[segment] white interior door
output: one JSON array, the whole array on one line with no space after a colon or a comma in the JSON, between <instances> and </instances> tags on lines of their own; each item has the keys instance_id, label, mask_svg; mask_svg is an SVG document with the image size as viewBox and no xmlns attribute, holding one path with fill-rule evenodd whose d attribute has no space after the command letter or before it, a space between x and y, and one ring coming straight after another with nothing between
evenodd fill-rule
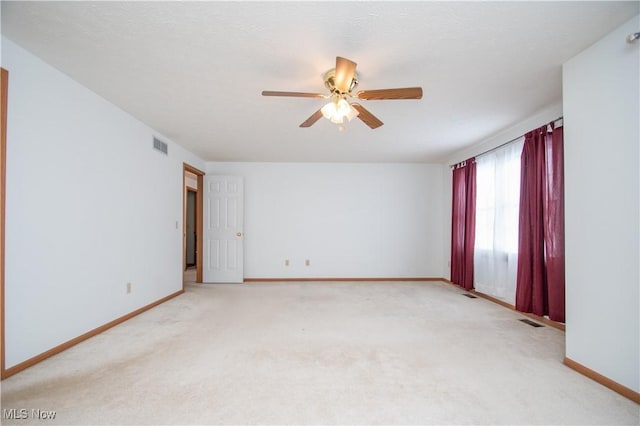
<instances>
[{"instance_id":1,"label":"white interior door","mask_svg":"<svg viewBox=\"0 0 640 426\"><path fill-rule=\"evenodd\" d=\"M227 176L204 176L204 256L203 282L216 283L222 282L229 283L243 283L243 177Z\"/></svg>"}]
</instances>

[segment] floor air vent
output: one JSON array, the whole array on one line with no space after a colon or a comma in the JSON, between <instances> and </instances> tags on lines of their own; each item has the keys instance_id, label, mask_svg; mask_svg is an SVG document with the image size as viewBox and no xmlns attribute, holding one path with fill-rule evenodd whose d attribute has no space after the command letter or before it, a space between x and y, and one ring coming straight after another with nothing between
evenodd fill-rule
<instances>
[{"instance_id":1,"label":"floor air vent","mask_svg":"<svg viewBox=\"0 0 640 426\"><path fill-rule=\"evenodd\" d=\"M544 327L544 325L537 323L528 319L522 319L518 320L533 327L537 327L536 328L540 327Z\"/></svg>"},{"instance_id":2,"label":"floor air vent","mask_svg":"<svg viewBox=\"0 0 640 426\"><path fill-rule=\"evenodd\" d=\"M168 154L168 144L154 137L153 140L153 148L165 154Z\"/></svg>"},{"instance_id":3,"label":"floor air vent","mask_svg":"<svg viewBox=\"0 0 640 426\"><path fill-rule=\"evenodd\" d=\"M477 298L477 297L471 294L470 294L466 293L468 294L463 294L463 296L473 299Z\"/></svg>"}]
</instances>

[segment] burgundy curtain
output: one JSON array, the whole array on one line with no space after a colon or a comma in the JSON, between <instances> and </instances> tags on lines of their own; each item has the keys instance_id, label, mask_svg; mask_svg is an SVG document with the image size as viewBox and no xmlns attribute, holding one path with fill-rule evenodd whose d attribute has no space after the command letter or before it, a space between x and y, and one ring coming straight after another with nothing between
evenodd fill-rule
<instances>
[{"instance_id":1,"label":"burgundy curtain","mask_svg":"<svg viewBox=\"0 0 640 426\"><path fill-rule=\"evenodd\" d=\"M551 320L565 322L565 260L564 237L564 170L563 147L563 127L553 128L553 133L545 138L545 145L546 183L544 189L544 199L543 209L545 213L544 220L545 261L547 280L548 302L548 314Z\"/></svg>"},{"instance_id":2,"label":"burgundy curtain","mask_svg":"<svg viewBox=\"0 0 640 426\"><path fill-rule=\"evenodd\" d=\"M472 158L454 167L453 174L452 211L451 270L451 281L456 284L468 290L473 289L473 268L475 233L476 178L476 169L475 158Z\"/></svg>"},{"instance_id":3,"label":"burgundy curtain","mask_svg":"<svg viewBox=\"0 0 640 426\"><path fill-rule=\"evenodd\" d=\"M551 320L564 322L564 199L563 166L563 137L562 128L554 129L551 123L552 132L548 132L548 126L542 127L526 134L521 160L519 239L516 294L516 309L523 312L530 312L540 316L548 315Z\"/></svg>"},{"instance_id":4,"label":"burgundy curtain","mask_svg":"<svg viewBox=\"0 0 640 426\"><path fill-rule=\"evenodd\" d=\"M546 280L544 262L544 240L542 199L544 167L544 143L546 136L546 126L526 134L521 159L521 167L518 258L516 288L516 309L523 312L532 312L543 317L547 313Z\"/></svg>"}]
</instances>

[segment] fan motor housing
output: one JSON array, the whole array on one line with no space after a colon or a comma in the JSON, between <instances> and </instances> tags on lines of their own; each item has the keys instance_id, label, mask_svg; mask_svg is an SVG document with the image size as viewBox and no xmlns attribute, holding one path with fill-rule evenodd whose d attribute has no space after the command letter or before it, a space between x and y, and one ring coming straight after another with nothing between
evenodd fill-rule
<instances>
[{"instance_id":1,"label":"fan motor housing","mask_svg":"<svg viewBox=\"0 0 640 426\"><path fill-rule=\"evenodd\" d=\"M349 85L348 91L343 93L338 90L335 86L335 68L331 69L325 73L324 78L325 85L329 91L333 94L349 94L357 87L358 83L358 77L357 73L354 73L353 77Z\"/></svg>"}]
</instances>

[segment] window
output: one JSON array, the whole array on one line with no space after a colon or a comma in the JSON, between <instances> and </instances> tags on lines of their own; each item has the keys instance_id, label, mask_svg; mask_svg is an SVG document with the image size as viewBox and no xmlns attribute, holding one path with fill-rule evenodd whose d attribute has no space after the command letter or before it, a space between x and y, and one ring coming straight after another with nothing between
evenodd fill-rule
<instances>
[{"instance_id":1,"label":"window","mask_svg":"<svg viewBox=\"0 0 640 426\"><path fill-rule=\"evenodd\" d=\"M474 287L479 291L506 301L515 305L515 290L517 266L520 178L520 158L525 138L521 138L513 142L476 158L476 226L474 268Z\"/></svg>"}]
</instances>

